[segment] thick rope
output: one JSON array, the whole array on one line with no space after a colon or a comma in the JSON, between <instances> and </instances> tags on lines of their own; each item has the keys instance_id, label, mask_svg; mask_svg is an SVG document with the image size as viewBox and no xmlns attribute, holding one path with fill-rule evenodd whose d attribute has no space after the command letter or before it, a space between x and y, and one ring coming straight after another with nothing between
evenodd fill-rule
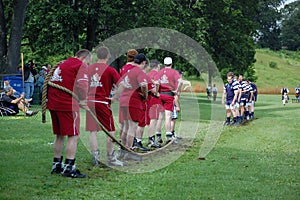
<instances>
[{"instance_id":1,"label":"thick rope","mask_svg":"<svg viewBox=\"0 0 300 200\"><path fill-rule=\"evenodd\" d=\"M128 148L124 145L117 139L109 133L109 131L101 124L96 116L88 107L89 106L80 106L88 112L103 131L106 135L112 139L112 140L125 150L131 153L136 155L141 156L152 154L162 150L165 149L172 144L174 140L173 140L164 146L158 149L152 151L148 151L144 153L135 152L129 148ZM61 90L69 94L75 99L79 102L80 102L80 100L77 95L68 89L62 86L56 84L50 81L49 80L46 84L46 88L48 85L50 86ZM44 100L43 98L43 103L45 103ZM50 79L47 76L48 80ZM45 119L44 117L43 119ZM44 90L43 91L44 93Z\"/></svg>"},{"instance_id":2,"label":"thick rope","mask_svg":"<svg viewBox=\"0 0 300 200\"><path fill-rule=\"evenodd\" d=\"M46 77L43 85L42 98L42 123L45 123L46 121L46 117L47 101L47 97L48 87L48 83L54 71L57 67L58 66L56 66L52 68L49 72Z\"/></svg>"}]
</instances>

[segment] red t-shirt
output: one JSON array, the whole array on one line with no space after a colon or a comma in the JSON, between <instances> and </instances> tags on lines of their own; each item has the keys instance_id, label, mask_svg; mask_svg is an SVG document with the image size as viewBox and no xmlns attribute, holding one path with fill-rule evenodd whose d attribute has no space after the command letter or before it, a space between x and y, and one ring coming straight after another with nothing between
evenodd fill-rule
<instances>
[{"instance_id":1,"label":"red t-shirt","mask_svg":"<svg viewBox=\"0 0 300 200\"><path fill-rule=\"evenodd\" d=\"M120 96L120 106L126 106L143 109L142 100L142 96L140 95L141 91L140 86L143 84L148 84L146 75L139 67L135 66L134 66L126 72L122 77L123 83L124 81L125 88Z\"/></svg>"},{"instance_id":2,"label":"red t-shirt","mask_svg":"<svg viewBox=\"0 0 300 200\"><path fill-rule=\"evenodd\" d=\"M151 70L147 75L149 76L151 80L154 80L155 76L155 75L159 72L155 70Z\"/></svg>"},{"instance_id":3,"label":"red t-shirt","mask_svg":"<svg viewBox=\"0 0 300 200\"><path fill-rule=\"evenodd\" d=\"M75 93L82 100L86 99L88 88L87 65L80 60L76 58L71 57L64 61L59 64L55 70L50 80L52 82L56 84L64 87ZM60 111L79 111L79 105L77 100L73 99L71 95L59 89L50 86L48 90L48 101L47 106L49 110Z\"/></svg>"},{"instance_id":4,"label":"red t-shirt","mask_svg":"<svg viewBox=\"0 0 300 200\"><path fill-rule=\"evenodd\" d=\"M116 70L112 67L106 64L102 63L94 63L88 67L89 87L88 96L88 100L93 100L109 102L109 100L107 99L110 95L110 93L114 84L117 84L120 78L120 76Z\"/></svg>"},{"instance_id":5,"label":"red t-shirt","mask_svg":"<svg viewBox=\"0 0 300 200\"><path fill-rule=\"evenodd\" d=\"M178 81L181 77L178 71L175 70L171 68L166 68L162 69L155 75L154 80L159 81L160 85L159 90L159 92L168 92L176 90L178 86Z\"/></svg>"},{"instance_id":6,"label":"red t-shirt","mask_svg":"<svg viewBox=\"0 0 300 200\"><path fill-rule=\"evenodd\" d=\"M121 68L120 75L121 77L125 75L123 74L126 74L128 71L129 70L133 68L134 66L131 64L126 64Z\"/></svg>"}]
</instances>

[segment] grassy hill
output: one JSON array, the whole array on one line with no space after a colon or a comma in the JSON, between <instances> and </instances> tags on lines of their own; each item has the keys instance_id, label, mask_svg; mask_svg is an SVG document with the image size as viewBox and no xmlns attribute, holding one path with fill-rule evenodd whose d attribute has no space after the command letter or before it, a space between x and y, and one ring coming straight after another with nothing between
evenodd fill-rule
<instances>
[{"instance_id":1,"label":"grassy hill","mask_svg":"<svg viewBox=\"0 0 300 200\"><path fill-rule=\"evenodd\" d=\"M255 68L258 79L257 79L256 83L259 89L260 93L279 93L282 87L288 87L291 93L294 93L295 86L300 85L300 52L292 52L284 51L276 52L264 49L257 49L255 57L256 59Z\"/></svg>"},{"instance_id":2,"label":"grassy hill","mask_svg":"<svg viewBox=\"0 0 300 200\"><path fill-rule=\"evenodd\" d=\"M266 49L257 49L255 57L256 61L254 65L256 73L256 75L258 78L256 82L260 93L269 94L279 94L282 87L288 87L291 93L295 92L294 90L297 85L300 85L300 52L282 51L277 52ZM206 84L203 80L195 79L191 79L193 91L198 92L205 92ZM219 91L222 91L222 83L216 81ZM201 74L205 76L207 74ZM214 79L212 83L215 83Z\"/></svg>"}]
</instances>

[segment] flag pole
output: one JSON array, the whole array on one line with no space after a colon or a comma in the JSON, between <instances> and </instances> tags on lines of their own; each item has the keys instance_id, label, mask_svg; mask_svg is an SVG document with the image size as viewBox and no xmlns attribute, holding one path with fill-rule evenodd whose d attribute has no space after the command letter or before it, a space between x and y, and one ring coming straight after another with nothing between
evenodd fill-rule
<instances>
[{"instance_id":1,"label":"flag pole","mask_svg":"<svg viewBox=\"0 0 300 200\"><path fill-rule=\"evenodd\" d=\"M21 60L22 74L22 92L24 93L25 88L24 87L24 56L22 52L21 55Z\"/></svg>"}]
</instances>

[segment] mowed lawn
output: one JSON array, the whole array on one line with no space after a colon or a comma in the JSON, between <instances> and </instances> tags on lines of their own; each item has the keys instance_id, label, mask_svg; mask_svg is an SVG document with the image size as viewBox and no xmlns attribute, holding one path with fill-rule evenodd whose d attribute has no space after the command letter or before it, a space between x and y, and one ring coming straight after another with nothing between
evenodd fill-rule
<instances>
[{"instance_id":1,"label":"mowed lawn","mask_svg":"<svg viewBox=\"0 0 300 200\"><path fill-rule=\"evenodd\" d=\"M283 107L280 95L259 95L259 99L256 105L255 120L250 122L246 125L238 127L222 127L225 112L219 97L217 102L211 104L203 94L192 95L187 94L182 97L182 113L177 125L180 134L187 138L194 138L192 143L184 144L184 139L177 146L186 145L185 151L166 166L151 171L161 163L156 161L149 164L149 159L139 163L130 163L127 169L145 169L139 173L134 173L129 170L121 170L104 167L91 167L91 157L86 139L88 135L83 129L82 138L79 143L76 162L77 168L88 175L88 179L72 179L50 174L53 154L53 137L51 129L51 120L48 112L46 124L41 124L41 113L31 118L25 118L21 116L0 118L0 149L1 153L0 172L0 199L101 199L105 200L124 199L156 199L176 199L268 199L299 199L300 195L300 103L289 103ZM174 154L157 154L157 159L166 160ZM197 159L205 154L205 160ZM203 146L207 147L203 152Z\"/></svg>"}]
</instances>

